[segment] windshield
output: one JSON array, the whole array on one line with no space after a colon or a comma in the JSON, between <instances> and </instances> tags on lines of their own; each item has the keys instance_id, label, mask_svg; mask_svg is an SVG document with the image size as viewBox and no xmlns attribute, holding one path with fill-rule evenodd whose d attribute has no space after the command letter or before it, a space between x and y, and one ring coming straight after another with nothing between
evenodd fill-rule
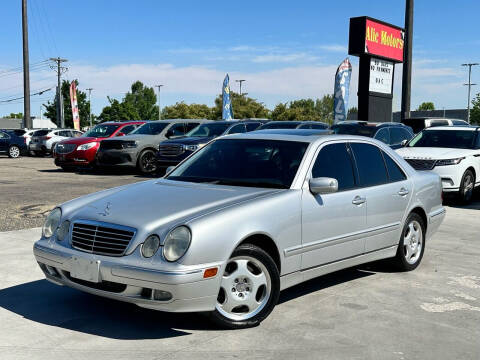
<instances>
[{"instance_id":1,"label":"windshield","mask_svg":"<svg viewBox=\"0 0 480 360\"><path fill-rule=\"evenodd\" d=\"M92 128L82 135L84 137L89 137L106 138L110 137L116 130L121 125L113 124L99 124Z\"/></svg>"},{"instance_id":2,"label":"windshield","mask_svg":"<svg viewBox=\"0 0 480 360\"><path fill-rule=\"evenodd\" d=\"M286 189L290 187L309 143L288 141L247 139L222 139L213 142L196 153L171 173L166 179L181 181L218 184L223 185L242 186Z\"/></svg>"},{"instance_id":3,"label":"windshield","mask_svg":"<svg viewBox=\"0 0 480 360\"><path fill-rule=\"evenodd\" d=\"M169 124L170 123L157 123L153 122L151 123L146 123L134 131L129 134L153 135L157 135L161 133Z\"/></svg>"},{"instance_id":4,"label":"windshield","mask_svg":"<svg viewBox=\"0 0 480 360\"><path fill-rule=\"evenodd\" d=\"M409 142L408 147L432 147L449 148L472 149L474 144L476 131L452 130L424 130L415 137Z\"/></svg>"},{"instance_id":5,"label":"windshield","mask_svg":"<svg viewBox=\"0 0 480 360\"><path fill-rule=\"evenodd\" d=\"M260 127L261 130L266 129L293 129L295 128L300 124L296 123L287 122L281 123L283 122L280 122L276 123L268 123Z\"/></svg>"},{"instance_id":6,"label":"windshield","mask_svg":"<svg viewBox=\"0 0 480 360\"><path fill-rule=\"evenodd\" d=\"M210 123L206 124L202 124L193 129L185 135L191 137L217 137L223 134L232 124L224 123Z\"/></svg>"},{"instance_id":7,"label":"windshield","mask_svg":"<svg viewBox=\"0 0 480 360\"><path fill-rule=\"evenodd\" d=\"M331 129L334 133L334 134L349 135L355 135L360 136L373 137L377 130L378 129L374 126L361 125L345 124L339 124L332 126Z\"/></svg>"}]
</instances>

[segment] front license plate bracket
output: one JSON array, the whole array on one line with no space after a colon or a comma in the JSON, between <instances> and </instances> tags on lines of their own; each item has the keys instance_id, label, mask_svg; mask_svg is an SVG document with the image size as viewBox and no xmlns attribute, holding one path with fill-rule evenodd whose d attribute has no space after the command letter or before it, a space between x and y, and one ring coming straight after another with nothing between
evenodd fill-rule
<instances>
[{"instance_id":1,"label":"front license plate bracket","mask_svg":"<svg viewBox=\"0 0 480 360\"><path fill-rule=\"evenodd\" d=\"M70 276L77 279L96 283L100 282L100 260L89 259L81 257L76 256L72 256L71 261L71 269Z\"/></svg>"}]
</instances>

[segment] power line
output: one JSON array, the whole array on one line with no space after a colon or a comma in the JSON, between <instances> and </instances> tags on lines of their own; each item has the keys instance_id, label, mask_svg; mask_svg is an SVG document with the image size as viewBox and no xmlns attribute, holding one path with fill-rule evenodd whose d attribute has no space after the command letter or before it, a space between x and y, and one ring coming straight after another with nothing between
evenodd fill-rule
<instances>
[{"instance_id":1,"label":"power line","mask_svg":"<svg viewBox=\"0 0 480 360\"><path fill-rule=\"evenodd\" d=\"M19 66L19 67L8 69L0 71L0 75L12 72L18 73L16 72L23 72L23 66ZM30 64L30 68L38 66L43 66L48 65L48 61L50 60L43 60L36 63L32 63Z\"/></svg>"},{"instance_id":2,"label":"power line","mask_svg":"<svg viewBox=\"0 0 480 360\"><path fill-rule=\"evenodd\" d=\"M41 95L46 92L51 90L55 87L53 87L39 91L35 93L31 93L29 96ZM15 100L25 99L24 98L24 96L19 97L6 100L4 100L0 101L0 103L6 103L11 102Z\"/></svg>"}]
</instances>

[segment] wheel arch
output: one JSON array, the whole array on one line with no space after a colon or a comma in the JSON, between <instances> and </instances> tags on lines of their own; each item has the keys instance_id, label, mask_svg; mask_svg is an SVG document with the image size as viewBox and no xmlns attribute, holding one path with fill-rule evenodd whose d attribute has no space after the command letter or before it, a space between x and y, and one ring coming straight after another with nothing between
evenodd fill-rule
<instances>
[{"instance_id":1,"label":"wheel arch","mask_svg":"<svg viewBox=\"0 0 480 360\"><path fill-rule=\"evenodd\" d=\"M416 206L410 211L410 215L411 213L415 213L421 217L424 223L425 227L425 231L427 231L428 225L428 220L427 215L425 211L422 207L418 206Z\"/></svg>"},{"instance_id":2,"label":"wheel arch","mask_svg":"<svg viewBox=\"0 0 480 360\"><path fill-rule=\"evenodd\" d=\"M281 263L280 254L277 245L273 239L269 236L263 233L256 233L254 234L250 234L237 244L237 247L241 245L248 244L254 245L260 248L270 255L274 261L277 266L279 273L281 273Z\"/></svg>"}]
</instances>

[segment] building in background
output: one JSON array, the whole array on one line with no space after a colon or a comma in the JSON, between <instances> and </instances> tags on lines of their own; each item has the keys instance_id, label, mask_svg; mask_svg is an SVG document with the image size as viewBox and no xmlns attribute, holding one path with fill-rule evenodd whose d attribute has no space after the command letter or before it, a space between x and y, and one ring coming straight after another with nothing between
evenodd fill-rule
<instances>
[{"instance_id":1,"label":"building in background","mask_svg":"<svg viewBox=\"0 0 480 360\"><path fill-rule=\"evenodd\" d=\"M23 119L9 118L0 118L0 129L21 129L22 127ZM32 121L34 130L36 128L57 128L57 125L54 123L49 119L43 119L33 118Z\"/></svg>"}]
</instances>

